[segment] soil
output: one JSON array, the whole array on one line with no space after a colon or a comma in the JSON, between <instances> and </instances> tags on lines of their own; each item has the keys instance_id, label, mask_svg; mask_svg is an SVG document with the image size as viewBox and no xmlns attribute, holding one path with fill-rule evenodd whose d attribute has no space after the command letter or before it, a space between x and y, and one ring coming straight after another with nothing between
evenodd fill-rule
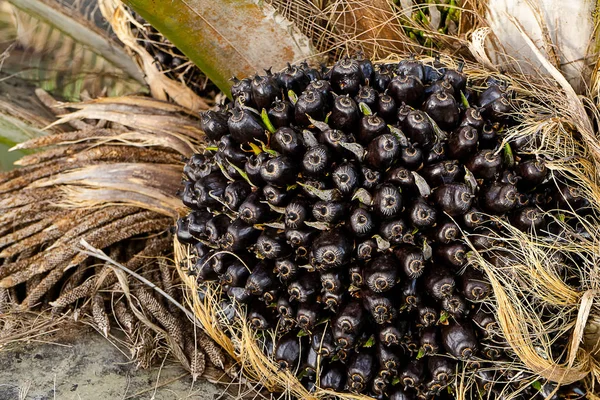
<instances>
[{"instance_id":1,"label":"soil","mask_svg":"<svg viewBox=\"0 0 600 400\"><path fill-rule=\"evenodd\" d=\"M193 382L190 376L178 364L166 362L164 366L146 370L137 369L135 363L128 358L128 354L94 331L73 330L59 338L53 338L51 342L21 342L0 350L0 400L50 400L61 399L86 400L151 399L160 400L183 399L220 399L223 388L203 380Z\"/></svg>"}]
</instances>

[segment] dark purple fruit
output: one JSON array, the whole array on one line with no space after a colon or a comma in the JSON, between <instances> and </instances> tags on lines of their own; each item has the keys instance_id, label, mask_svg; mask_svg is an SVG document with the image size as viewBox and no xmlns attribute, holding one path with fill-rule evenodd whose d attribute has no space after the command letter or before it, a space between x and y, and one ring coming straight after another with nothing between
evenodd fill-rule
<instances>
[{"instance_id":1,"label":"dark purple fruit","mask_svg":"<svg viewBox=\"0 0 600 400\"><path fill-rule=\"evenodd\" d=\"M352 256L353 242L350 236L345 232L340 229L334 229L336 230L324 231L314 240L310 254L310 264L319 269L328 269L342 266L350 262Z\"/></svg>"},{"instance_id":2,"label":"dark purple fruit","mask_svg":"<svg viewBox=\"0 0 600 400\"><path fill-rule=\"evenodd\" d=\"M291 248L287 243L284 236L278 233L276 229L267 228L262 233L257 240L256 245L256 251L264 258L273 260L285 257L291 254Z\"/></svg>"},{"instance_id":3,"label":"dark purple fruit","mask_svg":"<svg viewBox=\"0 0 600 400\"><path fill-rule=\"evenodd\" d=\"M441 129L449 130L454 128L458 124L460 116L458 105L454 97L445 92L440 92L431 95L424 103L423 110L438 124Z\"/></svg>"},{"instance_id":4,"label":"dark purple fruit","mask_svg":"<svg viewBox=\"0 0 600 400\"><path fill-rule=\"evenodd\" d=\"M393 72L383 65L376 65L372 85L378 92L382 93L386 91L388 86L391 81L393 77Z\"/></svg>"},{"instance_id":5,"label":"dark purple fruit","mask_svg":"<svg viewBox=\"0 0 600 400\"><path fill-rule=\"evenodd\" d=\"M231 223L229 217L224 214L221 214L214 217L206 223L205 232L206 232L207 240L212 244L216 244L220 243L221 239L226 233Z\"/></svg>"},{"instance_id":6,"label":"dark purple fruit","mask_svg":"<svg viewBox=\"0 0 600 400\"><path fill-rule=\"evenodd\" d=\"M457 319L460 319L465 316L468 312L468 307L463 297L457 294L453 294L453 295L446 297L442 300L442 308L450 315Z\"/></svg>"},{"instance_id":7,"label":"dark purple fruit","mask_svg":"<svg viewBox=\"0 0 600 400\"><path fill-rule=\"evenodd\" d=\"M226 187L223 198L226 204L230 210L234 211L238 211L239 207L243 202L251 193L251 188L249 184L245 181L239 180L241 181L235 181L231 183Z\"/></svg>"},{"instance_id":8,"label":"dark purple fruit","mask_svg":"<svg viewBox=\"0 0 600 400\"><path fill-rule=\"evenodd\" d=\"M387 376L395 376L397 373L401 365L401 360L397 352L391 350L386 346L382 345L379 341L376 348L376 354L379 364L381 373Z\"/></svg>"},{"instance_id":9,"label":"dark purple fruit","mask_svg":"<svg viewBox=\"0 0 600 400\"><path fill-rule=\"evenodd\" d=\"M190 233L196 238L203 239L207 239L206 225L211 218L212 220L212 214L208 212L202 211L192 211L188 216L188 228Z\"/></svg>"},{"instance_id":10,"label":"dark purple fruit","mask_svg":"<svg viewBox=\"0 0 600 400\"><path fill-rule=\"evenodd\" d=\"M433 240L439 243L448 244L454 241L459 237L460 233L459 229L453 221L447 220L436 226L432 236Z\"/></svg>"},{"instance_id":11,"label":"dark purple fruit","mask_svg":"<svg viewBox=\"0 0 600 400\"><path fill-rule=\"evenodd\" d=\"M266 152L262 152L261 154L255 155L249 157L248 160L244 166L245 173L246 173L250 181L255 185L260 186L263 182L260 172L263 163L269 159L269 154Z\"/></svg>"},{"instance_id":12,"label":"dark purple fruit","mask_svg":"<svg viewBox=\"0 0 600 400\"><path fill-rule=\"evenodd\" d=\"M207 176L206 176L195 182L193 187L194 191L194 196L197 206L202 208L215 207L221 204L219 202L215 197L221 199L227 186L227 182L220 172L214 172Z\"/></svg>"},{"instance_id":13,"label":"dark purple fruit","mask_svg":"<svg viewBox=\"0 0 600 400\"><path fill-rule=\"evenodd\" d=\"M358 265L359 264L355 264L350 267L348 271L350 278L351 284L355 287L362 287L364 284L364 277L363 270L362 266Z\"/></svg>"},{"instance_id":14,"label":"dark purple fruit","mask_svg":"<svg viewBox=\"0 0 600 400\"><path fill-rule=\"evenodd\" d=\"M397 167L388 171L385 178L386 183L390 183L395 185L401 188L403 192L408 191L414 190L415 186L415 181L414 176L411 171L404 167Z\"/></svg>"},{"instance_id":15,"label":"dark purple fruit","mask_svg":"<svg viewBox=\"0 0 600 400\"><path fill-rule=\"evenodd\" d=\"M401 218L394 218L392 219L383 221L380 225L379 233L383 239L394 244L406 243L410 243L414 239L411 233L407 228L405 221Z\"/></svg>"},{"instance_id":16,"label":"dark purple fruit","mask_svg":"<svg viewBox=\"0 0 600 400\"><path fill-rule=\"evenodd\" d=\"M545 227L546 223L543 212L535 207L525 207L516 211L510 218L511 223L518 229L527 232L531 230L539 231Z\"/></svg>"},{"instance_id":17,"label":"dark purple fruit","mask_svg":"<svg viewBox=\"0 0 600 400\"><path fill-rule=\"evenodd\" d=\"M444 245L437 246L434 253L436 260L441 262L451 267L455 270L459 270L465 264L467 260L467 256L468 248L462 243L458 242Z\"/></svg>"},{"instance_id":18,"label":"dark purple fruit","mask_svg":"<svg viewBox=\"0 0 600 400\"><path fill-rule=\"evenodd\" d=\"M424 378L425 371L424 359L418 360L412 360L407 363L401 370L399 376L400 381L405 388L409 388L418 387L422 382Z\"/></svg>"},{"instance_id":19,"label":"dark purple fruit","mask_svg":"<svg viewBox=\"0 0 600 400\"><path fill-rule=\"evenodd\" d=\"M424 93L424 87L421 81L418 77L408 75L404 76L398 75L392 79L388 87L389 94L393 97L397 104L402 104L402 103L413 106L419 106L422 100L422 97Z\"/></svg>"},{"instance_id":20,"label":"dark purple fruit","mask_svg":"<svg viewBox=\"0 0 600 400\"><path fill-rule=\"evenodd\" d=\"M438 266L435 268L429 268L423 279L425 289L429 295L439 300L452 295L456 285L453 275L449 270L442 266Z\"/></svg>"},{"instance_id":21,"label":"dark purple fruit","mask_svg":"<svg viewBox=\"0 0 600 400\"><path fill-rule=\"evenodd\" d=\"M375 110L377 103L378 98L378 94L372 87L368 86L361 86L359 92L354 98L355 102L358 104L363 103L368 106L371 110Z\"/></svg>"},{"instance_id":22,"label":"dark purple fruit","mask_svg":"<svg viewBox=\"0 0 600 400\"><path fill-rule=\"evenodd\" d=\"M397 106L395 101L393 97L385 93L380 93L378 101L377 114L382 118L388 123L392 123L396 121L397 117Z\"/></svg>"},{"instance_id":23,"label":"dark purple fruit","mask_svg":"<svg viewBox=\"0 0 600 400\"><path fill-rule=\"evenodd\" d=\"M267 200L269 204L276 206L281 206L286 203L290 196L290 192L283 188L278 187L271 185L267 185L263 187L263 197Z\"/></svg>"},{"instance_id":24,"label":"dark purple fruit","mask_svg":"<svg viewBox=\"0 0 600 400\"><path fill-rule=\"evenodd\" d=\"M417 397L410 392L396 386L393 392L389 395L389 400L413 400Z\"/></svg>"},{"instance_id":25,"label":"dark purple fruit","mask_svg":"<svg viewBox=\"0 0 600 400\"><path fill-rule=\"evenodd\" d=\"M361 168L362 176L362 180L363 184L362 187L368 190L370 190L374 188L378 185L381 180L381 173L377 171L364 167Z\"/></svg>"},{"instance_id":26,"label":"dark purple fruit","mask_svg":"<svg viewBox=\"0 0 600 400\"><path fill-rule=\"evenodd\" d=\"M257 302L253 302L248 308L248 312L247 319L253 329L258 330L262 330L271 328L273 326L272 321L272 314L271 310L266 308L263 304Z\"/></svg>"},{"instance_id":27,"label":"dark purple fruit","mask_svg":"<svg viewBox=\"0 0 600 400\"><path fill-rule=\"evenodd\" d=\"M245 287L252 294L256 296L260 296L267 291L272 289L276 285L276 281L267 263L261 262L255 266L247 280Z\"/></svg>"},{"instance_id":28,"label":"dark purple fruit","mask_svg":"<svg viewBox=\"0 0 600 400\"><path fill-rule=\"evenodd\" d=\"M189 224L189 216L181 217L177 220L176 227L176 235L179 242L189 244L195 244L198 240L190 233Z\"/></svg>"},{"instance_id":29,"label":"dark purple fruit","mask_svg":"<svg viewBox=\"0 0 600 400\"><path fill-rule=\"evenodd\" d=\"M386 346L394 346L399 345L402 334L396 326L391 324L388 324L381 327L379 331L378 338L378 342Z\"/></svg>"},{"instance_id":30,"label":"dark purple fruit","mask_svg":"<svg viewBox=\"0 0 600 400\"><path fill-rule=\"evenodd\" d=\"M290 185L295 183L297 179L297 164L290 158L286 156L278 156L268 160L261 165L260 173L263 180L274 185L281 186Z\"/></svg>"},{"instance_id":31,"label":"dark purple fruit","mask_svg":"<svg viewBox=\"0 0 600 400\"><path fill-rule=\"evenodd\" d=\"M425 267L425 262L423 254L416 247L408 246L399 246L394 249L394 257L398 260L400 269L404 272L405 275L411 279L415 279L423 274Z\"/></svg>"},{"instance_id":32,"label":"dark purple fruit","mask_svg":"<svg viewBox=\"0 0 600 400\"><path fill-rule=\"evenodd\" d=\"M439 341L439 335L438 328L434 326L431 326L422 330L420 337L420 347L423 351L425 355L430 355L438 353L440 348Z\"/></svg>"},{"instance_id":33,"label":"dark purple fruit","mask_svg":"<svg viewBox=\"0 0 600 400\"><path fill-rule=\"evenodd\" d=\"M434 325L438 323L439 318L439 314L436 308L432 305L422 305L417 308L418 318L416 322L418 327L420 325L426 328Z\"/></svg>"},{"instance_id":34,"label":"dark purple fruit","mask_svg":"<svg viewBox=\"0 0 600 400\"><path fill-rule=\"evenodd\" d=\"M277 343L275 351L275 359L280 369L293 371L299 366L301 350L300 345L300 339L296 335L292 333L281 338Z\"/></svg>"},{"instance_id":35,"label":"dark purple fruit","mask_svg":"<svg viewBox=\"0 0 600 400\"><path fill-rule=\"evenodd\" d=\"M473 174L478 179L490 180L500 173L502 168L502 158L500 154L493 150L489 149L484 149L476 153L466 162L466 166Z\"/></svg>"},{"instance_id":36,"label":"dark purple fruit","mask_svg":"<svg viewBox=\"0 0 600 400\"><path fill-rule=\"evenodd\" d=\"M374 75L375 71L374 67L372 63L369 59L364 59L362 55L359 55L357 58L361 75L362 81L363 82L367 84L371 81Z\"/></svg>"},{"instance_id":37,"label":"dark purple fruit","mask_svg":"<svg viewBox=\"0 0 600 400\"><path fill-rule=\"evenodd\" d=\"M420 175L426 180L431 187L435 187L456 181L460 173L459 163L454 160L448 160L429 165L425 167L420 171Z\"/></svg>"},{"instance_id":38,"label":"dark purple fruit","mask_svg":"<svg viewBox=\"0 0 600 400\"><path fill-rule=\"evenodd\" d=\"M490 120L495 122L499 122L505 124L509 122L510 117L510 113L513 109L513 108L508 98L503 96L490 103L485 107L483 109L483 114Z\"/></svg>"},{"instance_id":39,"label":"dark purple fruit","mask_svg":"<svg viewBox=\"0 0 600 400\"><path fill-rule=\"evenodd\" d=\"M356 300L352 300L341 309L334 321L334 337L336 330L346 333L353 334L359 334L365 322L363 306Z\"/></svg>"},{"instance_id":40,"label":"dark purple fruit","mask_svg":"<svg viewBox=\"0 0 600 400\"><path fill-rule=\"evenodd\" d=\"M518 194L517 188L513 185L500 183L493 183L485 188L484 187L480 195L480 203L485 210L492 213L502 214L512 210L516 205Z\"/></svg>"},{"instance_id":41,"label":"dark purple fruit","mask_svg":"<svg viewBox=\"0 0 600 400\"><path fill-rule=\"evenodd\" d=\"M435 380L442 383L448 383L455 374L455 362L448 357L436 356L428 357L428 369L431 377Z\"/></svg>"},{"instance_id":42,"label":"dark purple fruit","mask_svg":"<svg viewBox=\"0 0 600 400\"><path fill-rule=\"evenodd\" d=\"M345 299L346 292L336 293L329 292L325 292L322 297L321 300L324 309L329 310L335 314L343 303L344 303Z\"/></svg>"},{"instance_id":43,"label":"dark purple fruit","mask_svg":"<svg viewBox=\"0 0 600 400\"><path fill-rule=\"evenodd\" d=\"M443 92L447 93L448 95L455 96L455 92L453 86L448 82L443 80L439 80L425 87L424 93L424 97L428 97L433 94Z\"/></svg>"},{"instance_id":44,"label":"dark purple fruit","mask_svg":"<svg viewBox=\"0 0 600 400\"><path fill-rule=\"evenodd\" d=\"M422 82L425 78L425 72L423 64L415 59L413 55L407 59L400 61L397 66L396 71L397 74L403 76L412 76L417 78Z\"/></svg>"},{"instance_id":45,"label":"dark purple fruit","mask_svg":"<svg viewBox=\"0 0 600 400\"><path fill-rule=\"evenodd\" d=\"M467 268L461 278L461 286L462 292L466 299L473 301L479 301L488 297L492 292L491 285L487 281L481 272L472 268Z\"/></svg>"},{"instance_id":46,"label":"dark purple fruit","mask_svg":"<svg viewBox=\"0 0 600 400\"><path fill-rule=\"evenodd\" d=\"M306 302L299 305L296 314L296 319L298 327L304 330L309 331L317 324L319 316L319 312L321 308L320 304L316 303L308 303Z\"/></svg>"},{"instance_id":47,"label":"dark purple fruit","mask_svg":"<svg viewBox=\"0 0 600 400\"><path fill-rule=\"evenodd\" d=\"M258 110L268 109L275 99L280 93L278 84L274 76L268 70L266 75L255 75L255 76L251 83L252 91L252 97Z\"/></svg>"},{"instance_id":48,"label":"dark purple fruit","mask_svg":"<svg viewBox=\"0 0 600 400\"><path fill-rule=\"evenodd\" d=\"M397 260L390 254L386 253L374 258L368 266L364 269L363 274L365 282L371 291L378 293L384 292L393 288L399 280Z\"/></svg>"},{"instance_id":49,"label":"dark purple fruit","mask_svg":"<svg viewBox=\"0 0 600 400\"><path fill-rule=\"evenodd\" d=\"M294 158L302 157L305 151L305 148L300 136L296 131L288 127L281 127L271 136L271 145L272 149L287 156Z\"/></svg>"},{"instance_id":50,"label":"dark purple fruit","mask_svg":"<svg viewBox=\"0 0 600 400\"><path fill-rule=\"evenodd\" d=\"M247 224L251 225L259 223L266 221L270 214L270 209L268 205L264 203L258 192L254 192L248 196L244 202L239 206L238 213L239 219L240 219Z\"/></svg>"},{"instance_id":51,"label":"dark purple fruit","mask_svg":"<svg viewBox=\"0 0 600 400\"><path fill-rule=\"evenodd\" d=\"M332 89L329 81L320 79L310 82L305 91L313 91L317 92L327 101L331 100L332 93Z\"/></svg>"},{"instance_id":52,"label":"dark purple fruit","mask_svg":"<svg viewBox=\"0 0 600 400\"><path fill-rule=\"evenodd\" d=\"M304 91L299 97L295 105L295 112L294 114L296 123L307 128L311 123L309 117L319 121L323 120L325 116L325 111L327 110L326 103L326 98L318 91L311 90L309 91Z\"/></svg>"},{"instance_id":53,"label":"dark purple fruit","mask_svg":"<svg viewBox=\"0 0 600 400\"><path fill-rule=\"evenodd\" d=\"M348 94L354 96L358 91L362 80L362 76L358 61L352 58L346 57L336 63L331 70L331 82L334 92L341 94Z\"/></svg>"},{"instance_id":54,"label":"dark purple fruit","mask_svg":"<svg viewBox=\"0 0 600 400\"><path fill-rule=\"evenodd\" d=\"M475 128L477 132L481 132L483 128L485 122L482 117L478 109L470 107L466 109L460 124L461 127L470 127Z\"/></svg>"},{"instance_id":55,"label":"dark purple fruit","mask_svg":"<svg viewBox=\"0 0 600 400\"><path fill-rule=\"evenodd\" d=\"M446 351L455 357L463 360L470 358L476 353L478 345L477 344L477 339L469 322L465 321L460 322L450 321L449 325L442 326L441 331L442 342Z\"/></svg>"},{"instance_id":56,"label":"dark purple fruit","mask_svg":"<svg viewBox=\"0 0 600 400\"><path fill-rule=\"evenodd\" d=\"M294 308L290 303L285 297L286 296L280 296L278 300L276 305L278 314L286 318L295 318L295 312Z\"/></svg>"},{"instance_id":57,"label":"dark purple fruit","mask_svg":"<svg viewBox=\"0 0 600 400\"><path fill-rule=\"evenodd\" d=\"M227 291L227 294L229 298L236 301L236 302L244 304L249 302L252 298L250 291L245 288L241 287L230 286Z\"/></svg>"},{"instance_id":58,"label":"dark purple fruit","mask_svg":"<svg viewBox=\"0 0 600 400\"><path fill-rule=\"evenodd\" d=\"M250 273L248 267L238 259L234 259L228 267L224 275L222 275L220 281L222 285L227 285L241 287L245 286L246 281Z\"/></svg>"},{"instance_id":59,"label":"dark purple fruit","mask_svg":"<svg viewBox=\"0 0 600 400\"><path fill-rule=\"evenodd\" d=\"M401 289L401 307L403 307L410 311L420 306L422 302L422 293L419 287L417 279L411 279L403 282Z\"/></svg>"},{"instance_id":60,"label":"dark purple fruit","mask_svg":"<svg viewBox=\"0 0 600 400\"><path fill-rule=\"evenodd\" d=\"M346 203L331 201L319 201L314 204L312 210L313 217L319 222L332 223L336 223L341 220L345 216L347 209L347 205Z\"/></svg>"},{"instance_id":61,"label":"dark purple fruit","mask_svg":"<svg viewBox=\"0 0 600 400\"><path fill-rule=\"evenodd\" d=\"M275 128L279 128L288 126L294 122L294 109L289 102L276 99L273 103L271 107L268 111L268 115L269 119Z\"/></svg>"},{"instance_id":62,"label":"dark purple fruit","mask_svg":"<svg viewBox=\"0 0 600 400\"><path fill-rule=\"evenodd\" d=\"M330 152L327 146L323 145L319 145L311 147L307 150L303 157L302 163L302 167L303 173L314 176L317 176L326 172L329 167L331 157Z\"/></svg>"},{"instance_id":63,"label":"dark purple fruit","mask_svg":"<svg viewBox=\"0 0 600 400\"><path fill-rule=\"evenodd\" d=\"M332 176L332 180L335 186L341 193L345 195L349 195L353 193L360 185L361 179L361 175L355 165L350 163L343 163L334 169Z\"/></svg>"},{"instance_id":64,"label":"dark purple fruit","mask_svg":"<svg viewBox=\"0 0 600 400\"><path fill-rule=\"evenodd\" d=\"M382 218L390 218L397 217L401 212L403 208L402 200L402 196L397 187L392 184L385 183L377 187L373 195L373 202L372 206L375 213Z\"/></svg>"},{"instance_id":65,"label":"dark purple fruit","mask_svg":"<svg viewBox=\"0 0 600 400\"><path fill-rule=\"evenodd\" d=\"M446 144L440 141L435 143L431 149L424 155L424 164L427 165L446 160L448 157L446 148Z\"/></svg>"},{"instance_id":66,"label":"dark purple fruit","mask_svg":"<svg viewBox=\"0 0 600 400\"><path fill-rule=\"evenodd\" d=\"M435 138L433 127L429 118L423 111L417 110L413 110L408 113L403 124L404 129L411 142L417 144L423 148L428 149L433 145Z\"/></svg>"},{"instance_id":67,"label":"dark purple fruit","mask_svg":"<svg viewBox=\"0 0 600 400\"><path fill-rule=\"evenodd\" d=\"M254 142L256 139L266 141L265 128L258 122L256 118L247 108L236 107L231 110L231 115L228 120L228 125L229 131L232 137L236 142L240 143Z\"/></svg>"},{"instance_id":68,"label":"dark purple fruit","mask_svg":"<svg viewBox=\"0 0 600 400\"><path fill-rule=\"evenodd\" d=\"M456 216L462 215L470 209L473 201L473 195L465 184L459 183L451 183L442 185L435 189L433 193L433 201L445 212L451 216L455 217Z\"/></svg>"},{"instance_id":69,"label":"dark purple fruit","mask_svg":"<svg viewBox=\"0 0 600 400\"><path fill-rule=\"evenodd\" d=\"M364 352L357 353L350 361L347 366L347 387L350 392L361 393L365 391L369 383L374 376L376 371L376 364L375 357L370 352L362 351Z\"/></svg>"},{"instance_id":70,"label":"dark purple fruit","mask_svg":"<svg viewBox=\"0 0 600 400\"><path fill-rule=\"evenodd\" d=\"M447 149L448 147L448 155L455 159L463 159L468 157L477 150L479 136L477 130L470 126L463 126L451 134L448 140Z\"/></svg>"},{"instance_id":71,"label":"dark purple fruit","mask_svg":"<svg viewBox=\"0 0 600 400\"><path fill-rule=\"evenodd\" d=\"M340 271L328 271L320 273L321 284L324 292L340 293L344 288L344 274Z\"/></svg>"},{"instance_id":72,"label":"dark purple fruit","mask_svg":"<svg viewBox=\"0 0 600 400\"><path fill-rule=\"evenodd\" d=\"M301 93L306 87L310 83L310 79L305 73L304 68L310 69L306 63L306 67L300 66L291 65L288 63L287 67L281 72L277 74L277 79L280 86L287 91L292 90L297 93Z\"/></svg>"},{"instance_id":73,"label":"dark purple fruit","mask_svg":"<svg viewBox=\"0 0 600 400\"><path fill-rule=\"evenodd\" d=\"M346 376L346 372L343 364L339 363L335 363L330 365L327 369L325 369L320 379L320 387L325 390L332 390L337 392L341 392L345 386Z\"/></svg>"},{"instance_id":74,"label":"dark purple fruit","mask_svg":"<svg viewBox=\"0 0 600 400\"><path fill-rule=\"evenodd\" d=\"M290 296L290 301L296 301L300 303L305 303L313 300L318 293L320 288L319 281L319 275L314 273L307 273L309 272L303 274L296 280L288 284L288 293Z\"/></svg>"},{"instance_id":75,"label":"dark purple fruit","mask_svg":"<svg viewBox=\"0 0 600 400\"><path fill-rule=\"evenodd\" d=\"M335 352L335 346L333 336L330 328L328 326L326 329L321 327L317 327L314 331L311 337L311 346L317 353L319 355L325 358L330 358L334 356Z\"/></svg>"},{"instance_id":76,"label":"dark purple fruit","mask_svg":"<svg viewBox=\"0 0 600 400\"><path fill-rule=\"evenodd\" d=\"M366 292L364 294L363 301L365 309L369 312L376 324L383 325L393 322L397 316L397 310L390 297L373 293Z\"/></svg>"},{"instance_id":77,"label":"dark purple fruit","mask_svg":"<svg viewBox=\"0 0 600 400\"><path fill-rule=\"evenodd\" d=\"M417 170L422 165L423 161L423 151L418 147L416 147L411 144L408 146L401 149L400 156L400 161L402 165L411 170Z\"/></svg>"},{"instance_id":78,"label":"dark purple fruit","mask_svg":"<svg viewBox=\"0 0 600 400\"><path fill-rule=\"evenodd\" d=\"M294 199L286 206L285 211L285 217L284 221L286 228L291 229L299 229L304 226L304 222L309 218L310 213L308 204L302 199Z\"/></svg>"},{"instance_id":79,"label":"dark purple fruit","mask_svg":"<svg viewBox=\"0 0 600 400\"><path fill-rule=\"evenodd\" d=\"M253 105L252 92L252 88L251 79L247 78L240 80L234 77L230 80L232 80L233 84L231 88L231 92L232 96L236 103L240 103L247 106L251 107Z\"/></svg>"},{"instance_id":80,"label":"dark purple fruit","mask_svg":"<svg viewBox=\"0 0 600 400\"><path fill-rule=\"evenodd\" d=\"M285 235L288 243L293 247L296 248L304 246L308 246L312 242L312 238L316 232L311 230L302 230L286 229Z\"/></svg>"},{"instance_id":81,"label":"dark purple fruit","mask_svg":"<svg viewBox=\"0 0 600 400\"><path fill-rule=\"evenodd\" d=\"M200 154L194 154L187 162L183 170L185 175L190 181L194 182L204 177L217 170L219 168L214 161L214 158L210 158L207 156Z\"/></svg>"},{"instance_id":82,"label":"dark purple fruit","mask_svg":"<svg viewBox=\"0 0 600 400\"><path fill-rule=\"evenodd\" d=\"M400 144L395 136L391 134L383 134L373 139L367 147L367 151L365 159L366 163L375 169L384 170L388 169L397 159L401 152Z\"/></svg>"},{"instance_id":83,"label":"dark purple fruit","mask_svg":"<svg viewBox=\"0 0 600 400\"><path fill-rule=\"evenodd\" d=\"M418 197L413 201L408 210L410 221L413 226L418 229L426 229L434 226L437 221L437 212L435 208L428 204L424 198Z\"/></svg>"},{"instance_id":84,"label":"dark purple fruit","mask_svg":"<svg viewBox=\"0 0 600 400\"><path fill-rule=\"evenodd\" d=\"M220 139L220 137L229 134L229 130L228 126L227 117L222 113L217 112L213 111L206 111L201 113L200 114L200 127L204 132L209 139L215 141Z\"/></svg>"},{"instance_id":85,"label":"dark purple fruit","mask_svg":"<svg viewBox=\"0 0 600 400\"><path fill-rule=\"evenodd\" d=\"M362 143L366 144L370 142L373 138L383 134L389 133L389 130L383 118L377 115L367 115L363 116L359 124L358 133L358 140Z\"/></svg>"},{"instance_id":86,"label":"dark purple fruit","mask_svg":"<svg viewBox=\"0 0 600 400\"><path fill-rule=\"evenodd\" d=\"M467 82L467 78L466 74L462 72L463 67L464 63L459 63L457 70L451 69L447 69L443 76L443 80L451 84L457 94L465 90Z\"/></svg>"},{"instance_id":87,"label":"dark purple fruit","mask_svg":"<svg viewBox=\"0 0 600 400\"><path fill-rule=\"evenodd\" d=\"M478 98L478 106L481 108L486 107L494 101L502 97L505 93L504 89L497 85L492 85L494 86L489 86L486 90L481 93Z\"/></svg>"},{"instance_id":88,"label":"dark purple fruit","mask_svg":"<svg viewBox=\"0 0 600 400\"><path fill-rule=\"evenodd\" d=\"M360 111L355 101L348 96L339 96L335 98L329 119L329 122L332 127L347 132L351 132L355 130L360 117Z\"/></svg>"},{"instance_id":89,"label":"dark purple fruit","mask_svg":"<svg viewBox=\"0 0 600 400\"><path fill-rule=\"evenodd\" d=\"M548 171L543 161L535 160L529 160L524 162L523 162L518 165L518 173L521 178L527 185L530 188L540 184L544 181L548 173Z\"/></svg>"},{"instance_id":90,"label":"dark purple fruit","mask_svg":"<svg viewBox=\"0 0 600 400\"><path fill-rule=\"evenodd\" d=\"M288 259L282 259L275 261L275 266L274 271L280 279L280 280L284 282L288 282L293 280L297 278L300 272L300 269L296 263L291 259L287 258Z\"/></svg>"}]
</instances>

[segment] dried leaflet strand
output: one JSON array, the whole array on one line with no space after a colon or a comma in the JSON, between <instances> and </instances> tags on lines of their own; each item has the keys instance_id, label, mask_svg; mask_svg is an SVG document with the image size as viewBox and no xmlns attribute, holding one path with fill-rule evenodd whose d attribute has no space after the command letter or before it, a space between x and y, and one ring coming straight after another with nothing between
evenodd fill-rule
<instances>
[{"instance_id":1,"label":"dried leaflet strand","mask_svg":"<svg viewBox=\"0 0 600 400\"><path fill-rule=\"evenodd\" d=\"M99 294L95 294L92 300L92 316L95 323L97 327L104 336L107 337L110 329L110 323L109 318L106 312L104 304L104 298Z\"/></svg>"}]
</instances>

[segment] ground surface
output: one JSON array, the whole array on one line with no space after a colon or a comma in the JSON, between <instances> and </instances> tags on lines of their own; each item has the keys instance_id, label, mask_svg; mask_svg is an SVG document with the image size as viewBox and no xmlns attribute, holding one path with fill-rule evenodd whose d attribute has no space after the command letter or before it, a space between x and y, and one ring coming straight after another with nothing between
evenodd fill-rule
<instances>
[{"instance_id":1,"label":"ground surface","mask_svg":"<svg viewBox=\"0 0 600 400\"><path fill-rule=\"evenodd\" d=\"M0 400L24 399L31 400L80 400L154 399L158 400L193 399L197 400L218 399L223 389L203 380L193 383L191 379L181 367L172 364L150 370L136 370L135 365L118 349L97 333L88 331L71 337L62 338L54 343L20 343L5 349L0 349Z\"/></svg>"}]
</instances>

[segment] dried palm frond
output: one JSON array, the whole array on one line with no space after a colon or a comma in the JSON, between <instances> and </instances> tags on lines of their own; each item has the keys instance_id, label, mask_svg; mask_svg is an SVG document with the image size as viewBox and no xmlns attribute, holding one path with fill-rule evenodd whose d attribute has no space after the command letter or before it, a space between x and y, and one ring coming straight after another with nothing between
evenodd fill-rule
<instances>
[{"instance_id":1,"label":"dried palm frond","mask_svg":"<svg viewBox=\"0 0 600 400\"><path fill-rule=\"evenodd\" d=\"M20 78L33 82L56 95L78 101L83 90L95 97L103 93L118 95L146 90L142 72L116 42L114 36L107 34L108 26L97 23L97 10L57 1L47 2L38 0L12 1L2 1L0 8L1 18L8 23L3 38L13 38L17 46L9 47L9 55L4 61L2 68L5 72L18 74ZM0 44L0 52L6 49L10 42Z\"/></svg>"}]
</instances>

